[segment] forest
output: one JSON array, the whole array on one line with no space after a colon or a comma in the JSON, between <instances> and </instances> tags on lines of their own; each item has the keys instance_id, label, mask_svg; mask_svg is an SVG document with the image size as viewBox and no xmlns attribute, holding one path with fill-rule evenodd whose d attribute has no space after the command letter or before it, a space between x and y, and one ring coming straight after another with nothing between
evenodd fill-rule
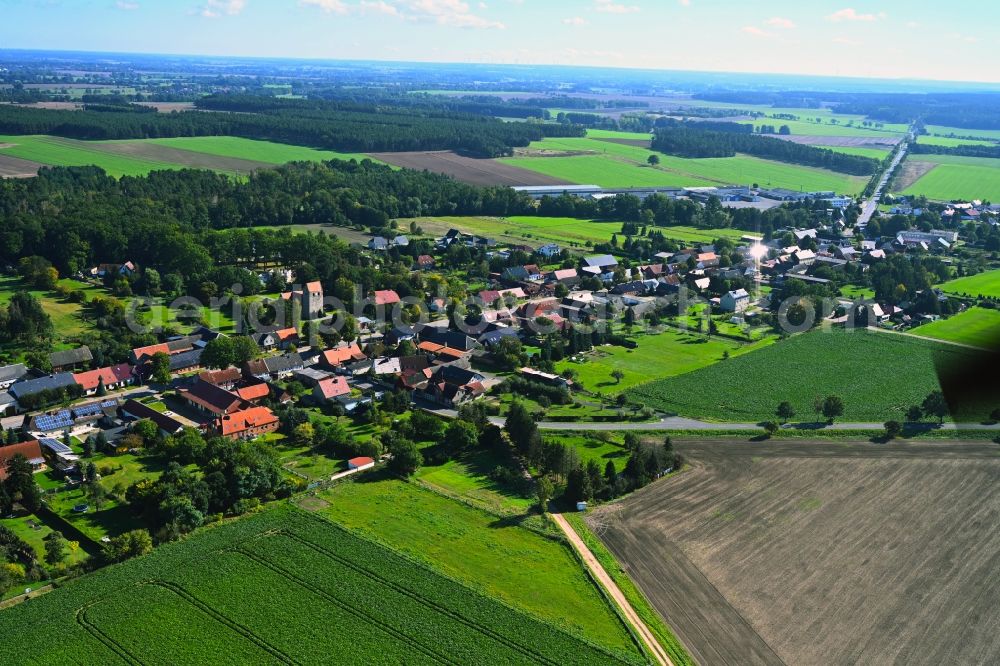
<instances>
[{"instance_id":1,"label":"forest","mask_svg":"<svg viewBox=\"0 0 1000 666\"><path fill-rule=\"evenodd\" d=\"M512 149L549 136L584 136L584 129L576 125L509 122L478 115L415 107L394 107L345 101L291 100L250 96L214 96L198 101L201 109L239 113L206 113L199 111L164 113L135 113L131 109L67 111L0 105L0 134L45 134L86 140L133 139L196 136L233 136L351 152L454 150L477 157L498 157L512 154Z\"/></svg>"},{"instance_id":2,"label":"forest","mask_svg":"<svg viewBox=\"0 0 1000 666\"><path fill-rule=\"evenodd\" d=\"M841 153L741 131L717 131L697 129L688 125L677 124L671 127L657 129L651 145L652 149L668 154L688 158L705 158L730 157L742 153L762 158L826 169L853 175L868 176L875 172L880 162L874 159Z\"/></svg>"}]
</instances>

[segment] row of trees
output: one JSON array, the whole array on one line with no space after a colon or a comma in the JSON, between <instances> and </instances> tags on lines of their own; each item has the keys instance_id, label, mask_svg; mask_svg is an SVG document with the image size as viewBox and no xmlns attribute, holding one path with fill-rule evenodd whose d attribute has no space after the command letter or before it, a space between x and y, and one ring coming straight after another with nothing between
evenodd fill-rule
<instances>
[{"instance_id":1,"label":"row of trees","mask_svg":"<svg viewBox=\"0 0 1000 666\"><path fill-rule=\"evenodd\" d=\"M755 134L703 130L692 124L657 131L651 144L653 149L664 153L690 158L733 157L737 152L767 159L828 169L853 175L868 176L874 173L879 165L879 160L840 153L829 150Z\"/></svg>"},{"instance_id":2,"label":"row of trees","mask_svg":"<svg viewBox=\"0 0 1000 666\"><path fill-rule=\"evenodd\" d=\"M502 121L493 117L428 108L394 107L373 104L314 100L287 100L258 96L211 96L197 101L199 109L220 112L135 113L130 109L102 105L101 110L63 111L5 105L0 109L0 134L48 134L78 139L137 139L186 136L234 136L354 152L437 150L457 150L483 157L498 157L511 154L513 147L524 146L548 136L583 136L583 127L568 125Z\"/></svg>"}]
</instances>

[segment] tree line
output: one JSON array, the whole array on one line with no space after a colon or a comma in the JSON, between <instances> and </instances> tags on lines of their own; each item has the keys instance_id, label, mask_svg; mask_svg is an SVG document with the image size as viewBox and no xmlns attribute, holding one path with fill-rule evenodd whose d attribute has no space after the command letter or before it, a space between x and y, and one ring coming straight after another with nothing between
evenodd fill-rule
<instances>
[{"instance_id":1,"label":"tree line","mask_svg":"<svg viewBox=\"0 0 1000 666\"><path fill-rule=\"evenodd\" d=\"M583 136L584 130L580 126L531 122L504 122L493 117L429 108L384 106L343 101L291 100L249 96L212 96L198 101L199 109L217 111L213 113L194 111L166 113L136 113L130 108L74 111L41 109L10 105L0 105L0 134L46 134L83 140L132 139L196 136L234 136L352 152L454 150L481 157L498 157L511 154L514 147L522 147L548 136Z\"/></svg>"},{"instance_id":2,"label":"tree line","mask_svg":"<svg viewBox=\"0 0 1000 666\"><path fill-rule=\"evenodd\" d=\"M870 158L839 153L833 151L741 131L718 131L704 130L691 125L677 125L673 127L657 130L651 145L652 149L668 154L688 158L704 158L731 157L741 153L767 159L827 169L852 175L868 176L875 173L880 161Z\"/></svg>"}]
</instances>

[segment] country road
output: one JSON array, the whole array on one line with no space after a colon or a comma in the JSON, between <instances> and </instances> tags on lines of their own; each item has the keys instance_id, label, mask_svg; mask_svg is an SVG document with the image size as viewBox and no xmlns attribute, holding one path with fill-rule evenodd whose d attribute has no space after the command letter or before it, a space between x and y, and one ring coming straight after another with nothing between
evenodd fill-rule
<instances>
[{"instance_id":1,"label":"country road","mask_svg":"<svg viewBox=\"0 0 1000 666\"><path fill-rule=\"evenodd\" d=\"M907 136L901 141L899 149L891 163L883 172L878 185L868 200L866 200L862 206L862 211L856 222L857 228L864 230L871 218L877 210L880 201L885 188L890 178L904 158L907 152L908 142L913 134L912 126Z\"/></svg>"},{"instance_id":2,"label":"country road","mask_svg":"<svg viewBox=\"0 0 1000 666\"><path fill-rule=\"evenodd\" d=\"M659 666L674 666L669 656L639 616L619 587L603 567L583 540L564 517L560 514L551 514L552 518L564 533L574 549L578 552L585 565L594 577L620 609L629 623L634 629L655 659Z\"/></svg>"}]
</instances>

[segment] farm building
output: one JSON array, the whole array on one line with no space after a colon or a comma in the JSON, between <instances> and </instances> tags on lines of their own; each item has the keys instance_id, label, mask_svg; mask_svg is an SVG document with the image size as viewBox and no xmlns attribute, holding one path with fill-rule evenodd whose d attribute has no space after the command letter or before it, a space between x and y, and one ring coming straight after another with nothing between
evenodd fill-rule
<instances>
[{"instance_id":1,"label":"farm building","mask_svg":"<svg viewBox=\"0 0 1000 666\"><path fill-rule=\"evenodd\" d=\"M368 457L356 457L348 460L348 468L351 470L359 470L372 469L375 465L375 459Z\"/></svg>"},{"instance_id":2,"label":"farm building","mask_svg":"<svg viewBox=\"0 0 1000 666\"><path fill-rule=\"evenodd\" d=\"M279 418L266 407L252 407L247 409L225 414L215 421L214 428L218 435L230 439L252 439L265 434L275 432L279 426Z\"/></svg>"},{"instance_id":3,"label":"farm building","mask_svg":"<svg viewBox=\"0 0 1000 666\"><path fill-rule=\"evenodd\" d=\"M74 379L83 389L87 395L97 394L102 383L106 390L117 390L136 382L131 364L124 363L118 365L75 374Z\"/></svg>"},{"instance_id":4,"label":"farm building","mask_svg":"<svg viewBox=\"0 0 1000 666\"><path fill-rule=\"evenodd\" d=\"M45 460L42 454L39 442L36 440L0 447L0 480L7 478L7 469L9 461L16 456L23 456L32 467L35 472L41 471L44 468Z\"/></svg>"},{"instance_id":5,"label":"farm building","mask_svg":"<svg viewBox=\"0 0 1000 666\"><path fill-rule=\"evenodd\" d=\"M93 360L93 356L91 350L86 345L75 349L54 352L49 355L49 359L52 367L52 371L57 373L60 372L79 369L88 366Z\"/></svg>"},{"instance_id":6,"label":"farm building","mask_svg":"<svg viewBox=\"0 0 1000 666\"><path fill-rule=\"evenodd\" d=\"M9 366L0 367L0 390L6 390L13 384L27 375L28 371L27 367L23 364L14 364Z\"/></svg>"}]
</instances>

